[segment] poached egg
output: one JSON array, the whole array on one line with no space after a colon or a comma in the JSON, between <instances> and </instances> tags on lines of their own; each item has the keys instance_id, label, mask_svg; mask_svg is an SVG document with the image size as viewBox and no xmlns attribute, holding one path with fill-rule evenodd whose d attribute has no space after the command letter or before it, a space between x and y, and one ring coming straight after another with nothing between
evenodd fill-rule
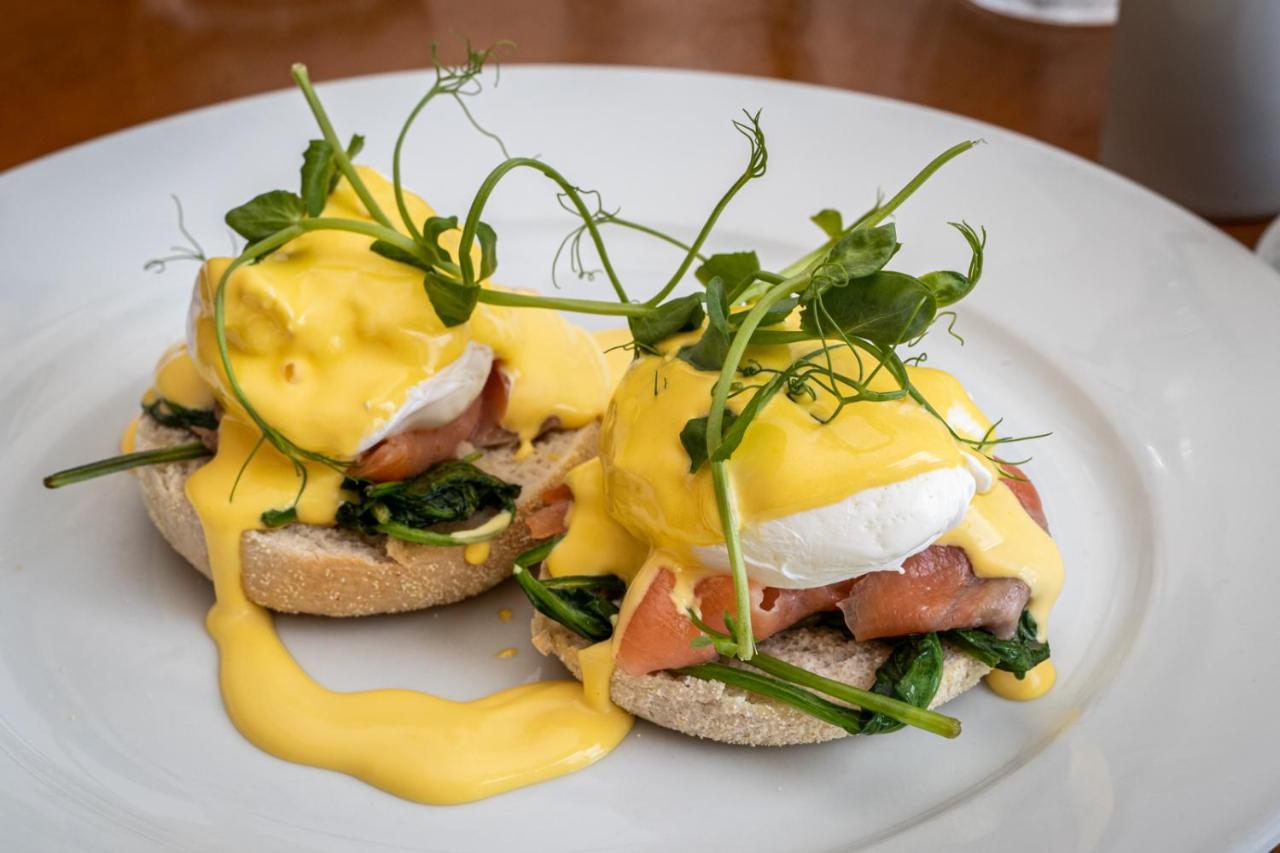
<instances>
[{"instance_id":1,"label":"poached egg","mask_svg":"<svg viewBox=\"0 0 1280 853\"><path fill-rule=\"evenodd\" d=\"M370 237L346 232L322 231L303 235L257 263L239 268L229 279L226 292L226 340L239 383L260 414L300 446L336 458L353 458L393 434L442 426L459 417L480 394L496 362L509 382L508 405L500 425L518 437L527 452L549 419L572 430L599 418L607 403L612 380L605 359L591 335L553 311L480 304L466 323L448 328L439 320L424 292L421 271L369 252ZM188 318L188 348L194 364L228 411L245 416L228 386L216 345L213 296L230 259L216 257L205 264L196 282ZM324 217L369 219L353 189L343 180L329 199ZM361 177L384 210L396 207L391 186L373 170L359 169ZM405 200L415 221L424 221L434 213L420 198L410 195ZM456 230L442 235L442 246L456 255L459 234Z\"/></svg>"}]
</instances>

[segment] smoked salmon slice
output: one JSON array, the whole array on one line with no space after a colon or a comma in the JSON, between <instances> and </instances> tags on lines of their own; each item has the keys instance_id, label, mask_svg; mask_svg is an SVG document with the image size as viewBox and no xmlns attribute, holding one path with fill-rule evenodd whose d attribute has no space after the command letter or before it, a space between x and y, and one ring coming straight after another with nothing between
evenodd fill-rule
<instances>
[{"instance_id":1,"label":"smoked salmon slice","mask_svg":"<svg viewBox=\"0 0 1280 853\"><path fill-rule=\"evenodd\" d=\"M855 638L860 641L959 628L985 627L1000 636L1012 636L1029 596L1029 588L1020 580L1009 578L978 579L962 549L935 545L904 562L904 573L879 572L828 586L800 590L765 587L751 581L752 625L756 639L764 639L817 612L841 609ZM672 598L674 574L662 568L631 615L617 644L616 663L620 670L635 675L711 661L717 657L713 648L691 646L700 631L676 606ZM694 591L703 622L716 630L725 631L723 613L736 611L732 578L726 574L701 579ZM1003 466L1018 479L1003 479L1032 518L1047 529L1039 493L1014 465Z\"/></svg>"},{"instance_id":2,"label":"smoked salmon slice","mask_svg":"<svg viewBox=\"0 0 1280 853\"><path fill-rule=\"evenodd\" d=\"M678 612L671 597L674 586L674 574L663 568L649 585L644 598L636 608L620 640L615 659L620 670L634 675L710 661L718 656L712 647L692 647L692 642L701 632L684 613ZM827 586L798 590L766 587L752 581L750 587L752 629L756 639L764 639L816 612L833 609L847 594L853 580ZM723 616L736 610L733 582L730 576L718 575L702 579L694 589L702 621L717 631L728 632Z\"/></svg>"},{"instance_id":3,"label":"smoked salmon slice","mask_svg":"<svg viewBox=\"0 0 1280 853\"><path fill-rule=\"evenodd\" d=\"M839 606L850 630L858 641L956 629L985 628L1005 640L1013 635L1030 593L1030 587L1016 578L977 578L963 549L952 546L933 546L905 561L902 574L891 572L876 572L863 576Z\"/></svg>"},{"instance_id":4,"label":"smoked salmon slice","mask_svg":"<svg viewBox=\"0 0 1280 853\"><path fill-rule=\"evenodd\" d=\"M560 500L548 504L528 514L525 518L525 522L531 537L536 540L547 539L565 531L567 514L571 504L566 500Z\"/></svg>"},{"instance_id":5,"label":"smoked salmon slice","mask_svg":"<svg viewBox=\"0 0 1280 853\"><path fill-rule=\"evenodd\" d=\"M413 477L437 463L455 457L459 445L466 440L483 447L509 442L514 436L499 426L506 409L508 395L507 381L495 364L481 392L462 414L452 421L432 429L408 431L387 437L364 453L348 471L351 476L377 482L399 481Z\"/></svg>"},{"instance_id":6,"label":"smoked salmon slice","mask_svg":"<svg viewBox=\"0 0 1280 853\"><path fill-rule=\"evenodd\" d=\"M1025 476L1018 466L1002 462L1000 467L1011 476L1001 481L1012 491L1028 514L1045 531L1050 532L1040 496L1036 488Z\"/></svg>"}]
</instances>

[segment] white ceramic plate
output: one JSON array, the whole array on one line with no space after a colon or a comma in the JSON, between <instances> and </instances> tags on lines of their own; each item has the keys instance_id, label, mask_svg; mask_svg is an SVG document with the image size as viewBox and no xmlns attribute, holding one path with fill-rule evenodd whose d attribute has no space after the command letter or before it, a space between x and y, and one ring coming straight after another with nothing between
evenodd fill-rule
<instances>
[{"instance_id":1,"label":"white ceramic plate","mask_svg":"<svg viewBox=\"0 0 1280 853\"><path fill-rule=\"evenodd\" d=\"M38 484L43 473L112 452L161 348L180 335L193 267L146 274L141 265L177 238L169 192L183 197L190 227L213 251L227 251L222 212L265 188L295 185L300 150L315 131L297 93L278 93L179 116L84 145L0 176L0 735L0 819L7 849L360 850L842 849L869 845L890 849L1259 849L1280 837L1280 740L1275 608L1280 582L1266 538L1275 530L1277 317L1280 276L1205 223L1084 161L989 126L937 112L838 91L728 76L602 68L515 67L474 108L518 153L537 153L632 217L689 235L741 167L746 147L728 125L741 107L763 108L771 155L768 176L743 192L714 238L714 249L754 248L781 265L820 239L806 216L827 205L856 213L956 140L982 136L988 143L949 166L900 213L901 269L963 264L965 248L945 221L962 218L990 229L986 274L962 313L963 351L940 334L929 346L1013 432L1055 430L1031 463L1070 572L1052 627L1060 683L1044 701L1020 706L978 689L948 707L966 723L956 743L913 732L782 751L705 745L641 723L617 752L589 770L472 805L436 808L408 804L339 774L284 763L249 746L226 721L215 687L214 652L201 623L212 592L152 531L127 476L48 494ZM422 614L344 622L282 618L284 637L307 667L332 688L419 687L459 699L562 672L528 646L525 603L508 586L467 604ZM462 213L498 152L447 107L428 113L412 143L406 179L444 213ZM552 250L570 224L544 180L526 176L503 186L489 217L500 234L501 281L546 289ZM368 135L367 162L386 168L397 124L429 78L407 73L321 87L339 130ZM666 248L612 233L621 268L636 292L650 292L676 261ZM570 282L567 292L597 292L602 284ZM506 645L521 650L511 661L493 656ZM499 606L516 608L516 621L499 621Z\"/></svg>"}]
</instances>

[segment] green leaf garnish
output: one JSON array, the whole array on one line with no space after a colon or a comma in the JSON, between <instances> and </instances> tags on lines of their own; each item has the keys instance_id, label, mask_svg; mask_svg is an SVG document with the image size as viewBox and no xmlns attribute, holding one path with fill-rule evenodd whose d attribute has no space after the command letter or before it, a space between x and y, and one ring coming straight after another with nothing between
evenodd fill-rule
<instances>
[{"instance_id":1,"label":"green leaf garnish","mask_svg":"<svg viewBox=\"0 0 1280 853\"><path fill-rule=\"evenodd\" d=\"M393 261L415 267L422 270L430 272L434 269L433 265L419 255L409 251L402 247L383 240L376 240L369 246L372 252Z\"/></svg>"},{"instance_id":2,"label":"green leaf garnish","mask_svg":"<svg viewBox=\"0 0 1280 853\"><path fill-rule=\"evenodd\" d=\"M641 347L652 349L660 342L672 336L699 328L704 320L703 296L699 294L678 297L660 305L655 306L638 316L627 318L633 338Z\"/></svg>"},{"instance_id":3,"label":"green leaf garnish","mask_svg":"<svg viewBox=\"0 0 1280 853\"><path fill-rule=\"evenodd\" d=\"M733 304L741 292L754 280L754 275L762 269L757 254L753 251L716 254L711 256L695 270L695 276L705 287L714 278L720 278L725 284L729 304Z\"/></svg>"},{"instance_id":4,"label":"green leaf garnish","mask_svg":"<svg viewBox=\"0 0 1280 853\"><path fill-rule=\"evenodd\" d=\"M840 238L812 274L809 288L805 295L805 300L809 301L835 287L843 287L853 280L869 276L881 270L896 252L899 246L894 225L890 224L874 228L858 229Z\"/></svg>"},{"instance_id":5,"label":"green leaf garnish","mask_svg":"<svg viewBox=\"0 0 1280 853\"><path fill-rule=\"evenodd\" d=\"M704 416L698 418L690 419L682 428L679 439L690 460L690 473L695 473L708 461L707 440L707 428L708 418ZM736 415L730 411L726 411L724 418L724 426L731 427L736 421Z\"/></svg>"},{"instance_id":6,"label":"green leaf garnish","mask_svg":"<svg viewBox=\"0 0 1280 853\"><path fill-rule=\"evenodd\" d=\"M887 346L894 346L916 338L927 329L937 312L937 303L931 291L916 278L902 273L882 270L866 277L850 280L846 285L830 289L821 298L803 306L800 317L802 331L821 337L825 329L835 329L850 338L857 338Z\"/></svg>"},{"instance_id":7,"label":"green leaf garnish","mask_svg":"<svg viewBox=\"0 0 1280 853\"><path fill-rule=\"evenodd\" d=\"M302 198L297 194L283 190L273 190L257 196L246 203L228 212L225 218L226 224L251 244L264 240L302 221L307 214Z\"/></svg>"},{"instance_id":8,"label":"green leaf garnish","mask_svg":"<svg viewBox=\"0 0 1280 853\"><path fill-rule=\"evenodd\" d=\"M712 461L727 461L740 444L748 427L763 408L775 394L787 385L790 374L785 372L777 374L756 390L739 414L734 417L726 417L722 426L722 435L720 443L711 457Z\"/></svg>"},{"instance_id":9,"label":"green leaf garnish","mask_svg":"<svg viewBox=\"0 0 1280 853\"><path fill-rule=\"evenodd\" d=\"M309 141L308 147L304 152L301 170L301 196L307 216L314 217L320 216L330 195L337 186L340 177L330 143L323 139L314 139ZM353 136L346 150L347 159L354 159L363 147L364 137L357 134Z\"/></svg>"},{"instance_id":10,"label":"green leaf garnish","mask_svg":"<svg viewBox=\"0 0 1280 853\"><path fill-rule=\"evenodd\" d=\"M828 237L837 238L844 232L843 216L839 211L828 208L822 210L810 217L810 221L817 225Z\"/></svg>"},{"instance_id":11,"label":"green leaf garnish","mask_svg":"<svg viewBox=\"0 0 1280 853\"><path fill-rule=\"evenodd\" d=\"M450 327L465 323L470 317L478 302L481 290L480 285L466 285L445 277L433 271L427 271L424 280L424 288L434 310L445 326Z\"/></svg>"},{"instance_id":12,"label":"green leaf garnish","mask_svg":"<svg viewBox=\"0 0 1280 853\"><path fill-rule=\"evenodd\" d=\"M332 149L324 139L311 139L303 155L303 165L301 169L301 196L306 216L319 216L325 205L330 192L329 187L335 171Z\"/></svg>"},{"instance_id":13,"label":"green leaf garnish","mask_svg":"<svg viewBox=\"0 0 1280 853\"><path fill-rule=\"evenodd\" d=\"M728 317L728 304L724 281L716 276L707 283L706 312L708 323L699 340L694 344L679 349L678 357L686 361L701 370L720 371L728 351L731 333Z\"/></svg>"},{"instance_id":14,"label":"green leaf garnish","mask_svg":"<svg viewBox=\"0 0 1280 853\"><path fill-rule=\"evenodd\" d=\"M458 220L457 216L444 217L440 216L432 216L424 223L422 243L427 246L438 261L451 262L456 261L448 250L440 246L439 240L444 233L458 229Z\"/></svg>"},{"instance_id":15,"label":"green leaf garnish","mask_svg":"<svg viewBox=\"0 0 1280 853\"><path fill-rule=\"evenodd\" d=\"M477 224L476 236L481 248L481 264L478 277L482 280L490 278L497 269L497 261L496 248L497 236L494 230L487 224L482 221Z\"/></svg>"},{"instance_id":16,"label":"green leaf garnish","mask_svg":"<svg viewBox=\"0 0 1280 853\"><path fill-rule=\"evenodd\" d=\"M920 277L921 282L933 293L939 307L946 307L965 297L977 284L981 276L986 238L986 230L982 229L981 237L965 222L957 223L948 223L960 232L970 247L972 255L967 275L952 271L939 271L928 273Z\"/></svg>"}]
</instances>

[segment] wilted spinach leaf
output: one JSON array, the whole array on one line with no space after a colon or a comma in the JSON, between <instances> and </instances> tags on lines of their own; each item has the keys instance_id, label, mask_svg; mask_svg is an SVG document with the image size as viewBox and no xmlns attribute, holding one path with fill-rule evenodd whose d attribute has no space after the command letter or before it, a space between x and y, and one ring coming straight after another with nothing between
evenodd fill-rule
<instances>
[{"instance_id":1,"label":"wilted spinach leaf","mask_svg":"<svg viewBox=\"0 0 1280 853\"><path fill-rule=\"evenodd\" d=\"M872 691L901 700L920 708L927 708L938 690L943 672L943 651L937 633L930 633L897 640L890 655L877 671ZM864 712L863 734L880 734L894 732L905 725L884 715Z\"/></svg>"},{"instance_id":2,"label":"wilted spinach leaf","mask_svg":"<svg viewBox=\"0 0 1280 853\"><path fill-rule=\"evenodd\" d=\"M269 528L276 528L285 526L294 522L297 520L297 510L295 505L284 509L270 509L263 512L260 517L263 524Z\"/></svg>"},{"instance_id":3,"label":"wilted spinach leaf","mask_svg":"<svg viewBox=\"0 0 1280 853\"><path fill-rule=\"evenodd\" d=\"M626 586L622 579L613 575L586 575L538 579L532 570L535 565L543 561L560 538L556 538L520 554L515 560L514 577L535 609L579 635L596 642L610 638L613 632L613 617L619 612L616 603L625 594Z\"/></svg>"},{"instance_id":4,"label":"wilted spinach leaf","mask_svg":"<svg viewBox=\"0 0 1280 853\"><path fill-rule=\"evenodd\" d=\"M450 460L436 464L412 479L387 483L376 483L350 478L344 484L344 488L355 493L356 498L340 505L336 520L340 526L370 535L381 534L380 525L392 522L420 530L436 524L466 520L485 508L514 511L514 502L521 490L520 485L507 483L461 460Z\"/></svg>"},{"instance_id":5,"label":"wilted spinach leaf","mask_svg":"<svg viewBox=\"0 0 1280 853\"><path fill-rule=\"evenodd\" d=\"M957 630L946 632L945 637L963 652L989 666L1010 672L1020 679L1024 677L1026 672L1050 657L1049 643L1037 640L1038 626L1028 610L1024 610L1014 637L1003 641L989 632L979 629Z\"/></svg>"},{"instance_id":6,"label":"wilted spinach leaf","mask_svg":"<svg viewBox=\"0 0 1280 853\"><path fill-rule=\"evenodd\" d=\"M218 429L218 421L214 411L210 409L189 409L166 399L157 397L152 403L142 405L143 411L156 422L165 427L187 429L198 427L213 430Z\"/></svg>"}]
</instances>

